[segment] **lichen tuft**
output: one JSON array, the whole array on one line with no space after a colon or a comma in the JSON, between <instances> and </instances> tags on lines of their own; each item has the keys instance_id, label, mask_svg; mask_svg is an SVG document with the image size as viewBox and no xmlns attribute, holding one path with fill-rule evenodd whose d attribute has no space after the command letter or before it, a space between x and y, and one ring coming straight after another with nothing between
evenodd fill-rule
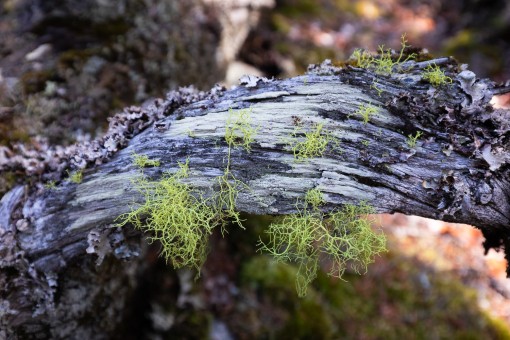
<instances>
[{"instance_id":1,"label":"lichen tuft","mask_svg":"<svg viewBox=\"0 0 510 340\"><path fill-rule=\"evenodd\" d=\"M296 214L286 215L277 222L270 225L267 231L268 241L259 241L259 251L268 253L278 262L294 263L298 265L298 270L296 276L296 289L299 296L305 296L309 285L316 278L321 258L328 258L331 265L329 275L340 279L348 265L357 273L365 272L368 265L373 262L374 256L386 251L384 234L374 232L371 227L372 221L365 216L374 213L374 209L362 201L358 206L346 205L340 210L324 216L317 208L318 204L317 195L318 191L310 190L305 197L305 202L311 201L312 210L308 209L307 205Z\"/></svg>"},{"instance_id":2,"label":"lichen tuft","mask_svg":"<svg viewBox=\"0 0 510 340\"><path fill-rule=\"evenodd\" d=\"M329 139L329 137L322 132L324 124L320 123L315 125L315 128L310 131L304 133L304 140L299 141L295 142L291 142L291 149L293 152L295 160L301 161L309 158L322 156L326 149ZM297 134L299 130L294 131L294 135L298 135Z\"/></svg>"},{"instance_id":3,"label":"lichen tuft","mask_svg":"<svg viewBox=\"0 0 510 340\"><path fill-rule=\"evenodd\" d=\"M79 170L72 172L67 171L69 177L68 180L73 183L78 184L82 182L83 176L83 170L79 169L81 170Z\"/></svg>"},{"instance_id":4,"label":"lichen tuft","mask_svg":"<svg viewBox=\"0 0 510 340\"><path fill-rule=\"evenodd\" d=\"M167 262L171 262L174 268L193 267L199 271L206 258L208 238L217 223L217 213L200 194L192 189L188 184L182 183L182 179L188 177L189 161L179 164L179 170L173 174L165 174L160 181L151 181L141 176L134 181L134 186L144 197L144 203L119 217L118 225L123 226L127 224L132 224L145 232L150 232L149 242L159 241L161 245L161 255Z\"/></svg>"},{"instance_id":5,"label":"lichen tuft","mask_svg":"<svg viewBox=\"0 0 510 340\"><path fill-rule=\"evenodd\" d=\"M149 159L150 158L146 155L140 155L142 154L133 153L132 156L134 165L140 168L149 167L156 167L160 166L160 162L159 160L155 160Z\"/></svg>"},{"instance_id":6,"label":"lichen tuft","mask_svg":"<svg viewBox=\"0 0 510 340\"><path fill-rule=\"evenodd\" d=\"M363 104L359 105L358 110L354 113L362 118L363 124L367 124L372 116L376 115L378 112L378 108L372 105L368 104Z\"/></svg>"},{"instance_id":7,"label":"lichen tuft","mask_svg":"<svg viewBox=\"0 0 510 340\"><path fill-rule=\"evenodd\" d=\"M454 81L450 77L445 75L444 71L439 68L436 64L432 64L427 66L422 74L422 78L430 83L432 86L437 87L444 85L450 84Z\"/></svg>"}]
</instances>

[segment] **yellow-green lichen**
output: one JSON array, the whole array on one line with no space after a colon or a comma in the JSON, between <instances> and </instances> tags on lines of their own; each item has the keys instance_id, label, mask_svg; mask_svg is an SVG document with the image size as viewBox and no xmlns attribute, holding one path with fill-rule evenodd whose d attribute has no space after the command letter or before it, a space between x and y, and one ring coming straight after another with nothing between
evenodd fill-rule
<instances>
[{"instance_id":1,"label":"yellow-green lichen","mask_svg":"<svg viewBox=\"0 0 510 340\"><path fill-rule=\"evenodd\" d=\"M72 172L67 171L69 177L68 180L73 183L78 184L82 182L83 176L83 170L79 170Z\"/></svg>"},{"instance_id":2,"label":"yellow-green lichen","mask_svg":"<svg viewBox=\"0 0 510 340\"><path fill-rule=\"evenodd\" d=\"M221 226L223 233L228 222L232 221L242 227L242 222L240 215L235 206L238 194L246 185L235 177L231 170L231 154L233 148L240 147L249 152L256 130L251 124L250 109L235 111L231 110L226 125L225 141L228 145L226 164L223 175L217 177L214 187L216 191L206 198L189 184L185 184L183 180L189 176L189 159L184 163L179 163L179 170L173 174L165 174L160 180L150 181L142 175L134 181L134 186L143 196L144 202L118 218L120 226L131 224L151 234L148 238L151 242L156 241L161 242L161 255L176 268L185 267L194 267L199 271L206 257L208 238L216 226ZM146 155L138 155L134 154L133 159L135 164L140 167L160 165L158 160L150 160Z\"/></svg>"},{"instance_id":3,"label":"yellow-green lichen","mask_svg":"<svg viewBox=\"0 0 510 340\"><path fill-rule=\"evenodd\" d=\"M370 87L377 91L378 96L381 97L381 96L384 91L383 89L382 91L382 89L378 87L376 83L372 83L372 85Z\"/></svg>"},{"instance_id":4,"label":"yellow-green lichen","mask_svg":"<svg viewBox=\"0 0 510 340\"><path fill-rule=\"evenodd\" d=\"M362 118L363 124L367 124L372 116L377 114L378 112L378 108L372 105L368 104L361 104L358 108L358 110L354 113Z\"/></svg>"},{"instance_id":5,"label":"yellow-green lichen","mask_svg":"<svg viewBox=\"0 0 510 340\"><path fill-rule=\"evenodd\" d=\"M373 262L373 257L386 250L384 234L374 232L371 228L371 221L363 217L374 212L373 208L363 202L357 206L347 205L342 209L327 215L322 214L317 208L319 204L317 198L320 191L309 193L305 197L305 201L311 200L313 209L309 210L306 206L296 214L286 215L277 222L270 225L267 232L268 241L259 241L259 250L270 254L278 262L295 263L298 267L296 278L296 289L300 297L306 295L309 284L316 278L320 259L326 257L331 260L330 276L341 278L348 264L358 273L364 272L369 264Z\"/></svg>"},{"instance_id":6,"label":"yellow-green lichen","mask_svg":"<svg viewBox=\"0 0 510 340\"><path fill-rule=\"evenodd\" d=\"M307 191L305 195L305 200L306 204L310 205L313 209L316 209L321 205L325 203L324 196L322 192L318 188L314 188Z\"/></svg>"},{"instance_id":7,"label":"yellow-green lichen","mask_svg":"<svg viewBox=\"0 0 510 340\"><path fill-rule=\"evenodd\" d=\"M226 224L231 221L244 229L240 215L240 212L236 210L236 203L239 193L242 189L247 188L246 184L236 178L230 170L230 164L228 164L223 175L216 178L216 182L218 190L213 197L214 205L222 227L222 232L224 232Z\"/></svg>"},{"instance_id":8,"label":"yellow-green lichen","mask_svg":"<svg viewBox=\"0 0 510 340\"><path fill-rule=\"evenodd\" d=\"M48 181L48 182L44 184L44 187L49 190L55 189L56 187L56 182L55 180L52 180Z\"/></svg>"},{"instance_id":9,"label":"yellow-green lichen","mask_svg":"<svg viewBox=\"0 0 510 340\"><path fill-rule=\"evenodd\" d=\"M408 135L408 138L406 142L407 144L410 148L414 148L416 146L417 140L418 140L420 136L421 138L422 132L418 130L414 136L411 134Z\"/></svg>"},{"instance_id":10,"label":"yellow-green lichen","mask_svg":"<svg viewBox=\"0 0 510 340\"><path fill-rule=\"evenodd\" d=\"M358 48L354 50L354 51L350 58L354 60L356 66L362 68L366 68L370 67L374 58L373 57L370 53L365 50L363 50Z\"/></svg>"},{"instance_id":11,"label":"yellow-green lichen","mask_svg":"<svg viewBox=\"0 0 510 340\"><path fill-rule=\"evenodd\" d=\"M269 240L267 243L260 242L260 250L269 254L278 262L285 262L296 263L299 267L296 279L296 288L299 295L302 296L306 295L307 287L313 280L316 274L316 270L309 270L317 266L319 250L314 244L324 233L322 222L318 216L303 211L297 214L285 215L279 222L271 224L267 232Z\"/></svg>"},{"instance_id":12,"label":"yellow-green lichen","mask_svg":"<svg viewBox=\"0 0 510 340\"><path fill-rule=\"evenodd\" d=\"M445 75L444 71L439 68L436 64L432 64L427 66L422 74L422 78L430 83L432 86L437 87L443 85L451 84L454 81L450 77Z\"/></svg>"},{"instance_id":13,"label":"yellow-green lichen","mask_svg":"<svg viewBox=\"0 0 510 340\"><path fill-rule=\"evenodd\" d=\"M404 57L404 51L411 45L407 45L406 33L401 36L401 48L398 57L393 57L392 49L385 49L383 44L378 47L379 54L375 57L368 52L360 49L355 49L351 57L357 67L371 69L378 74L387 75L392 74L394 67L400 65L404 62L414 58L416 54L412 53Z\"/></svg>"},{"instance_id":14,"label":"yellow-green lichen","mask_svg":"<svg viewBox=\"0 0 510 340\"><path fill-rule=\"evenodd\" d=\"M149 167L156 167L160 166L160 161L158 160L151 160L147 155L143 155L135 153L133 153L132 156L134 165L135 165L140 168Z\"/></svg>"},{"instance_id":15,"label":"yellow-green lichen","mask_svg":"<svg viewBox=\"0 0 510 340\"><path fill-rule=\"evenodd\" d=\"M227 118L225 130L225 140L230 148L235 147L240 147L244 148L248 153L251 149L251 145L254 141L254 138L257 132L257 128L253 127L252 123L251 114L251 109L249 108L235 111L231 109L229 111L229 117Z\"/></svg>"},{"instance_id":16,"label":"yellow-green lichen","mask_svg":"<svg viewBox=\"0 0 510 340\"><path fill-rule=\"evenodd\" d=\"M327 135L322 132L324 124L320 123L315 125L315 127L311 131L305 132L304 136L304 140L298 141L297 142L291 141L290 144L294 157L298 161L314 157L318 157L322 156L326 149L329 139ZM298 135L299 129L294 132L294 136Z\"/></svg>"},{"instance_id":17,"label":"yellow-green lichen","mask_svg":"<svg viewBox=\"0 0 510 340\"><path fill-rule=\"evenodd\" d=\"M241 227L243 227L239 212L235 208L236 201L240 190L248 187L243 182L237 179L231 171L231 152L233 148L239 147L244 149L249 153L251 150L251 145L254 141L257 130L252 124L251 113L251 109L244 109L235 111L230 108L225 129L225 140L228 146L227 155L227 163L224 170L224 174L216 178L216 180L219 190L215 193L214 198L215 205L222 220L222 232L227 221L231 220Z\"/></svg>"},{"instance_id":18,"label":"yellow-green lichen","mask_svg":"<svg viewBox=\"0 0 510 340\"><path fill-rule=\"evenodd\" d=\"M191 186L181 181L188 176L189 160L184 163L179 163L179 170L173 174L166 174L158 181L151 181L143 177L137 178L134 183L135 188L144 196L144 203L139 205L130 212L120 216L118 225L122 226L129 223L146 232L150 232L149 242L159 241L161 245L161 255L167 262L171 262L174 268L189 267L194 267L199 271L206 257L208 238L217 223L217 212L200 193L193 190Z\"/></svg>"},{"instance_id":19,"label":"yellow-green lichen","mask_svg":"<svg viewBox=\"0 0 510 340\"><path fill-rule=\"evenodd\" d=\"M333 259L334 264L330 270L329 275L336 277L341 277L345 270L347 264L358 274L367 272L367 266L374 261L374 256L386 251L386 239L384 234L379 232L374 232L371 227L374 222L373 218L369 218L369 214L374 214L375 210L365 202L362 202L357 206L349 204L345 205L341 210L334 212L327 217L325 224L329 227L330 233L327 240L323 244L325 250Z\"/></svg>"}]
</instances>

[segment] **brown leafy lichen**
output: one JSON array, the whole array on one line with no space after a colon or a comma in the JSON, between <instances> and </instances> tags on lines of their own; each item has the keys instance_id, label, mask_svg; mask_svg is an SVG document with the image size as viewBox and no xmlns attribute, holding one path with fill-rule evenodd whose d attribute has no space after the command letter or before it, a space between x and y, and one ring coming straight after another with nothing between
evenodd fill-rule
<instances>
[{"instance_id":1,"label":"brown leafy lichen","mask_svg":"<svg viewBox=\"0 0 510 340\"><path fill-rule=\"evenodd\" d=\"M108 131L101 137L92 141L74 144L66 147L49 145L45 139L36 139L37 144L30 148L21 143L17 143L11 148L4 146L0 146L0 174L9 171L13 171L28 178L34 178L45 181L62 179L65 169L83 169L90 165L104 163L119 150L125 147L132 138L142 131L154 124L154 128L161 128L156 122L172 114L176 109L207 98L211 99L221 95L224 90L221 86L215 86L209 92L199 91L190 86L181 88L178 90L169 92L165 99L157 99L145 107L137 107L133 106L126 108L121 112L110 118Z\"/></svg>"}]
</instances>

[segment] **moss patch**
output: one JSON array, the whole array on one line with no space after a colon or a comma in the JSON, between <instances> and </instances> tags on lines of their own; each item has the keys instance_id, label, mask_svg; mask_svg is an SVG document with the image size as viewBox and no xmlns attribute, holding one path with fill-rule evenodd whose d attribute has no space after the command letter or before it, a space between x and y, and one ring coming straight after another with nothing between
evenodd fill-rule
<instances>
[{"instance_id":1,"label":"moss patch","mask_svg":"<svg viewBox=\"0 0 510 340\"><path fill-rule=\"evenodd\" d=\"M466 288L448 274L429 271L422 266L390 254L384 258L387 265L387 271L360 277L348 273L344 276L349 282L336 280L319 271L316 279L310 287L308 295L301 299L296 298L293 289L297 267L274 262L263 256L253 258L244 265L241 276L241 285L245 296L251 297L250 304L255 307L247 311L242 311L239 317L261 326L256 329L251 329L251 336L261 338L312 338L331 339L335 338L352 339L419 339L423 338L484 339L510 339L509 327L488 316L478 308L475 291ZM244 333L239 328L233 327L240 336Z\"/></svg>"}]
</instances>

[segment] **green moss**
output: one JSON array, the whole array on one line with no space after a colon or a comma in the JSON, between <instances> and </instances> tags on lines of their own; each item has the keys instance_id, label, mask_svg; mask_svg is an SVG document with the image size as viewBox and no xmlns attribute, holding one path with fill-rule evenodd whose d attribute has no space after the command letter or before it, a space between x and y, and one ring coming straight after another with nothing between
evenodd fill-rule
<instances>
[{"instance_id":1,"label":"green moss","mask_svg":"<svg viewBox=\"0 0 510 340\"><path fill-rule=\"evenodd\" d=\"M141 155L133 152L132 156L134 165L140 168L149 167L156 167L160 166L160 161L158 160L152 160L146 155Z\"/></svg>"},{"instance_id":2,"label":"green moss","mask_svg":"<svg viewBox=\"0 0 510 340\"><path fill-rule=\"evenodd\" d=\"M12 188L16 183L19 178L14 171L5 171L0 174L0 196L3 196L3 194Z\"/></svg>"},{"instance_id":3,"label":"green moss","mask_svg":"<svg viewBox=\"0 0 510 340\"><path fill-rule=\"evenodd\" d=\"M24 95L26 95L44 91L47 81L52 80L55 76L55 70L42 70L40 71L34 71L26 72L21 76L20 80L23 90Z\"/></svg>"},{"instance_id":4,"label":"green moss","mask_svg":"<svg viewBox=\"0 0 510 340\"><path fill-rule=\"evenodd\" d=\"M422 78L430 83L435 87L450 84L454 81L451 78L445 75L444 71L439 68L439 66L432 64L433 65L428 65L427 67L422 74Z\"/></svg>"},{"instance_id":5,"label":"green moss","mask_svg":"<svg viewBox=\"0 0 510 340\"><path fill-rule=\"evenodd\" d=\"M483 314L486 321L488 327L498 340L499 339L506 340L510 340L510 328L508 324L502 320L491 315L486 312L483 313Z\"/></svg>"},{"instance_id":6,"label":"green moss","mask_svg":"<svg viewBox=\"0 0 510 340\"><path fill-rule=\"evenodd\" d=\"M305 132L304 136L304 140L298 141L297 142L293 141L289 143L293 152L295 159L299 161L310 158L314 157L318 157L322 156L326 149L329 140L328 136L323 134L322 131L324 125L325 124L321 123L316 125L311 131ZM299 131L299 128L294 133L295 137Z\"/></svg>"},{"instance_id":7,"label":"green moss","mask_svg":"<svg viewBox=\"0 0 510 340\"><path fill-rule=\"evenodd\" d=\"M71 49L62 52L59 57L58 62L58 67L62 72L67 69L71 68L76 70L81 68L89 58L97 54L100 54L98 50L92 49Z\"/></svg>"},{"instance_id":8,"label":"green moss","mask_svg":"<svg viewBox=\"0 0 510 340\"><path fill-rule=\"evenodd\" d=\"M29 126L23 118L18 115L16 118L8 116L0 122L0 145L4 145L6 146L11 145L11 143L19 142L28 143L30 140L30 135L28 130ZM4 104L1 102L2 96L0 92L0 105ZM5 106L12 105L6 103Z\"/></svg>"},{"instance_id":9,"label":"green moss","mask_svg":"<svg viewBox=\"0 0 510 340\"><path fill-rule=\"evenodd\" d=\"M312 0L290 0L284 2L278 10L287 17L294 18L309 17L320 13L320 5L316 1Z\"/></svg>"},{"instance_id":10,"label":"green moss","mask_svg":"<svg viewBox=\"0 0 510 340\"><path fill-rule=\"evenodd\" d=\"M348 282L334 279L319 271L306 297L297 299L294 292L295 278L298 270L296 266L272 261L268 257L261 256L252 258L244 264L241 273L241 288L244 293L252 292L256 299L250 302L258 307L256 311L250 310L249 318L241 309L239 317L259 326L255 338L311 338L330 339L334 338L395 339L509 339L509 329L507 325L479 309L475 290L467 288L456 278L443 271L437 272L431 271L429 267L406 257L398 257L394 252L384 256L381 271L363 277L345 273ZM429 283L426 289L423 285L423 279Z\"/></svg>"},{"instance_id":11,"label":"green moss","mask_svg":"<svg viewBox=\"0 0 510 340\"><path fill-rule=\"evenodd\" d=\"M479 45L474 42L476 42L475 35L473 31L468 29L464 29L459 31L452 37L446 40L444 44L445 48L448 53L453 52L457 50L462 49L467 47L472 48Z\"/></svg>"},{"instance_id":12,"label":"green moss","mask_svg":"<svg viewBox=\"0 0 510 340\"><path fill-rule=\"evenodd\" d=\"M290 31L292 27L289 22L287 18L283 15L278 13L274 13L271 17L271 24L274 31L284 34L286 34Z\"/></svg>"}]
</instances>

